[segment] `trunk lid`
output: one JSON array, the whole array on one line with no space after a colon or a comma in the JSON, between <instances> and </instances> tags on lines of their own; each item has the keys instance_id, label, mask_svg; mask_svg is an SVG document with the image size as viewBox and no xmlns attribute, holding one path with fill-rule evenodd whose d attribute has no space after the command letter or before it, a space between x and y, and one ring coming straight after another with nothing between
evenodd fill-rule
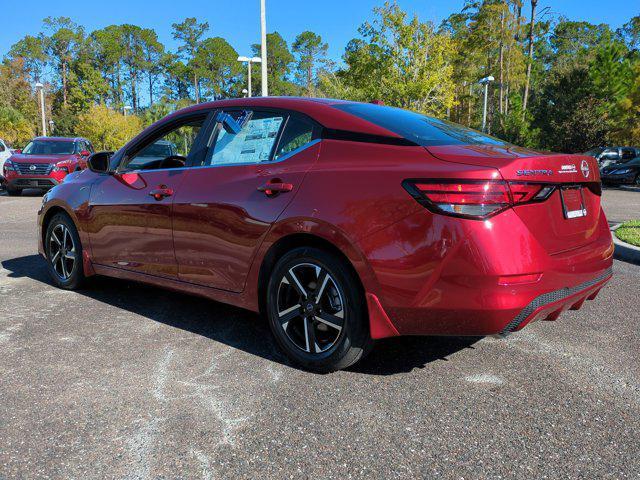
<instances>
[{"instance_id":1,"label":"trunk lid","mask_svg":"<svg viewBox=\"0 0 640 480\"><path fill-rule=\"evenodd\" d=\"M512 189L520 183L551 184L555 186L553 193L543 202L516 205L512 208L538 241L551 255L582 247L596 240L601 211L600 204L600 178L596 160L589 156L547 153L538 152L518 147L505 145L454 145L452 146L434 146L426 147L430 154L441 160L463 164L496 168L504 179L512 185Z\"/></svg>"}]
</instances>

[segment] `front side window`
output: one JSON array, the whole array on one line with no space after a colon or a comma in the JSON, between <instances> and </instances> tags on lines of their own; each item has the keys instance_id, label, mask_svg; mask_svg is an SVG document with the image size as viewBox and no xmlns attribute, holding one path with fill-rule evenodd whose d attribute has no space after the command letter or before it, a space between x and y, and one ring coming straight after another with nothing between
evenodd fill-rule
<instances>
[{"instance_id":1,"label":"front side window","mask_svg":"<svg viewBox=\"0 0 640 480\"><path fill-rule=\"evenodd\" d=\"M22 153L26 155L70 155L74 153L75 147L75 142L71 141L51 141L35 140L28 143Z\"/></svg>"},{"instance_id":2,"label":"front side window","mask_svg":"<svg viewBox=\"0 0 640 480\"><path fill-rule=\"evenodd\" d=\"M622 160L626 160L633 159L635 156L635 151L632 149L622 149Z\"/></svg>"},{"instance_id":3,"label":"front side window","mask_svg":"<svg viewBox=\"0 0 640 480\"><path fill-rule=\"evenodd\" d=\"M298 149L303 147L311 142L314 138L314 124L308 120L294 116L291 116L288 120L277 149L273 158L277 160L284 156L293 152Z\"/></svg>"},{"instance_id":4,"label":"front side window","mask_svg":"<svg viewBox=\"0 0 640 480\"><path fill-rule=\"evenodd\" d=\"M284 120L284 115L275 113L248 111L231 111L220 113L218 117L219 121L216 127L212 144L205 159L204 164L209 166L241 164L255 164L269 161L277 137Z\"/></svg>"},{"instance_id":5,"label":"front side window","mask_svg":"<svg viewBox=\"0 0 640 480\"><path fill-rule=\"evenodd\" d=\"M199 132L204 123L205 118L197 118L178 124L168 132L160 135L151 139L145 144L137 148L130 158L126 158L120 168L122 170L147 170L173 168L180 168L186 165L187 159L192 150Z\"/></svg>"}]
</instances>

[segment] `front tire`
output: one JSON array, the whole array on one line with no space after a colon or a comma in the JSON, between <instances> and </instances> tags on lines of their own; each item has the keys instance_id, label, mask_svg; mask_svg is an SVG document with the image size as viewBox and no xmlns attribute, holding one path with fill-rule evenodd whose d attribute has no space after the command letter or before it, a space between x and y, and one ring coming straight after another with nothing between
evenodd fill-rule
<instances>
[{"instance_id":1,"label":"front tire","mask_svg":"<svg viewBox=\"0 0 640 480\"><path fill-rule=\"evenodd\" d=\"M47 227L44 242L45 251L49 273L55 285L63 289L74 290L79 288L85 281L82 262L82 247L76 227L68 215L59 212L52 218Z\"/></svg>"},{"instance_id":2,"label":"front tire","mask_svg":"<svg viewBox=\"0 0 640 480\"><path fill-rule=\"evenodd\" d=\"M355 363L368 353L372 344L369 333L366 306L357 277L339 257L319 249L310 247L299 247L283 256L274 267L267 289L267 310L270 327L277 342L291 360L309 370L325 373L345 368Z\"/></svg>"},{"instance_id":3,"label":"front tire","mask_svg":"<svg viewBox=\"0 0 640 480\"><path fill-rule=\"evenodd\" d=\"M20 189L15 188L11 187L8 185L5 186L8 195L11 196L19 196L22 194L22 190Z\"/></svg>"}]
</instances>

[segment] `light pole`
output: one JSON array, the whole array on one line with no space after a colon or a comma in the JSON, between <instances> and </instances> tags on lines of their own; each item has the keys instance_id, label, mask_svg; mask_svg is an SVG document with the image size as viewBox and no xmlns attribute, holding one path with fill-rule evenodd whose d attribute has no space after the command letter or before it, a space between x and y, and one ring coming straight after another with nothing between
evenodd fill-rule
<instances>
[{"instance_id":1,"label":"light pole","mask_svg":"<svg viewBox=\"0 0 640 480\"><path fill-rule=\"evenodd\" d=\"M41 118L42 136L47 136L46 126L45 113L44 85L38 82L34 85L35 89L40 91L40 100L41 114Z\"/></svg>"},{"instance_id":2,"label":"light pole","mask_svg":"<svg viewBox=\"0 0 640 480\"><path fill-rule=\"evenodd\" d=\"M268 96L268 89L267 66L267 54L266 31L266 11L265 0L261 0L261 62L262 60L261 69L262 93L263 98L264 97Z\"/></svg>"},{"instance_id":3,"label":"light pole","mask_svg":"<svg viewBox=\"0 0 640 480\"><path fill-rule=\"evenodd\" d=\"M127 106L123 106L123 116L127 116L127 111L131 110L132 108L131 106L125 105Z\"/></svg>"},{"instance_id":4,"label":"light pole","mask_svg":"<svg viewBox=\"0 0 640 480\"><path fill-rule=\"evenodd\" d=\"M488 91L488 87L489 83L495 80L493 76L488 76L481 79L478 83L484 86L484 102L483 111L482 130L483 134L486 130L487 106Z\"/></svg>"},{"instance_id":5,"label":"light pole","mask_svg":"<svg viewBox=\"0 0 640 480\"><path fill-rule=\"evenodd\" d=\"M248 81L247 96L250 97L252 96L251 90L252 86L251 67L252 63L261 63L262 61L260 57L253 57L239 56L237 61L248 64Z\"/></svg>"}]
</instances>

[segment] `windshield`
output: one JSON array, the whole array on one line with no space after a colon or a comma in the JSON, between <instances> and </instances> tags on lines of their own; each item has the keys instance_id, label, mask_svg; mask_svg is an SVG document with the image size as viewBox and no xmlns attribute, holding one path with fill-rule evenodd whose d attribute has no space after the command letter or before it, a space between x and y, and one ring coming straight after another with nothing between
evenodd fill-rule
<instances>
[{"instance_id":1,"label":"windshield","mask_svg":"<svg viewBox=\"0 0 640 480\"><path fill-rule=\"evenodd\" d=\"M480 132L451 122L430 117L403 109L370 104L345 104L333 105L333 107L354 115L384 128L399 135L421 146L468 144L507 145L508 143Z\"/></svg>"},{"instance_id":2,"label":"windshield","mask_svg":"<svg viewBox=\"0 0 640 480\"><path fill-rule=\"evenodd\" d=\"M24 149L22 153L28 155L69 155L74 153L75 147L75 143L71 141L53 141L37 140L29 143Z\"/></svg>"},{"instance_id":3,"label":"windshield","mask_svg":"<svg viewBox=\"0 0 640 480\"><path fill-rule=\"evenodd\" d=\"M140 157L153 157L164 158L172 155L172 145L167 143L155 143L148 146L142 150L143 151L137 155Z\"/></svg>"}]
</instances>

